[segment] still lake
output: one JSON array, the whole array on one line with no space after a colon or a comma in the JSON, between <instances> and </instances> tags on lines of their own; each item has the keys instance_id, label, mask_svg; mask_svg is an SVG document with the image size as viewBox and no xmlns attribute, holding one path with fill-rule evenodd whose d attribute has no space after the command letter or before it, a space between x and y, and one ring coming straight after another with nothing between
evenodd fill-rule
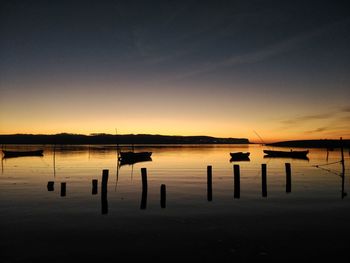
<instances>
[{"instance_id":1,"label":"still lake","mask_svg":"<svg viewBox=\"0 0 350 263\"><path fill-rule=\"evenodd\" d=\"M134 151L152 151L152 161L142 162L131 165L118 165L116 148L112 145L77 146L54 146L6 145L5 149L12 150L44 149L44 157L23 157L2 159L0 182L0 206L1 228L5 230L0 241L2 246L10 250L15 246L22 248L29 246L25 242L39 243L44 246L45 242L52 238L53 230L58 236L63 233L86 232L98 236L108 230L109 235L123 236L137 247L138 242L151 242L146 238L156 231L160 235L167 233L173 241L179 233L187 233L190 244L197 242L190 250L199 249L196 253L206 257L209 250L205 236L198 238L198 233L209 231L210 240L218 240L213 253L220 251L220 255L235 255L239 258L251 258L251 255L273 256L282 252L276 240L280 240L279 231L303 233L303 224L312 228L312 241L318 237L314 235L320 229L331 238L338 227L349 234L350 202L346 193L349 189L349 151L345 151L345 177L342 178L341 154L338 148L328 154L325 149L310 149L308 160L284 158L264 158L263 150L268 146L252 145L171 145L137 146ZM5 258L10 261L37 260L41 256L26 247L21 255L5 254ZM147 168L148 178L147 209L140 209L142 194L141 168ZM240 199L234 198L233 164L240 164ZM109 170L107 198L101 203L101 181L103 168ZM229 152L250 152L250 161L231 162ZM267 164L267 197L262 197L261 168L262 163ZM212 165L212 202L207 200L207 165ZM291 192L286 193L286 180L285 163L291 163ZM256 240L264 239L265 231L276 232L270 242L261 247ZM162 184L166 184L166 208L160 208L160 188ZM92 194L92 183L94 179L98 179L98 194ZM61 182L66 182L66 196L61 196ZM153 241L162 247L162 240L155 234ZM337 252L342 249L349 249L348 245L331 248ZM55 182L52 191L48 191L47 185L49 181ZM125 255L131 256L133 252L124 247ZM62 253L58 260L65 260ZM72 238L72 234L68 234L68 239ZM317 248L322 249L321 243Z\"/></svg>"}]
</instances>

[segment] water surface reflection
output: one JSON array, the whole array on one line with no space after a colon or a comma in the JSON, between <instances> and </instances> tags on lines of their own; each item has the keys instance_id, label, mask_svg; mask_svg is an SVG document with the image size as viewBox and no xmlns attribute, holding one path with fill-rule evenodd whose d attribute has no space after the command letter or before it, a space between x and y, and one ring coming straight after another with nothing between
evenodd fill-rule
<instances>
[{"instance_id":1,"label":"water surface reflection","mask_svg":"<svg viewBox=\"0 0 350 263\"><path fill-rule=\"evenodd\" d=\"M163 184L168 188L169 209L191 209L203 204L203 200L212 201L216 204L222 204L221 209L231 204L233 199L248 200L255 206L261 201L261 197L267 197L267 188L269 192L268 200L282 200L286 198L285 193L292 193L291 185L293 181L293 194L290 200L314 199L319 201L337 198L340 190L342 200L346 195L346 189L349 182L345 175L347 170L342 174L339 166L340 152L336 150L330 154L321 149L311 149L309 155L310 159L272 158L264 158L263 147L259 145L222 145L150 146L138 146L139 150L152 151L152 158L127 162L118 162L116 146L44 146L44 157L30 157L2 159L2 174L0 182L4 195L11 198L12 202L27 203L29 207L33 201L39 198L48 198L48 193L57 191L54 185L61 185L60 196L65 196L67 200L75 200L69 204L83 210L82 203L90 202L88 207L93 207L95 202L91 198L97 194L97 180L103 183L101 175L102 170L108 170L110 177L101 194L102 214L109 213L119 206L130 211L137 206L137 199L141 196L141 208L145 210L148 202L150 207L155 207L159 202L159 187ZM235 151L250 152L249 160L231 160L229 153ZM142 187L141 167L148 170L148 189ZM232 165L239 165L240 176L235 179ZM285 163L291 163L291 172L285 171ZM14 148L22 148L31 149L27 146L10 146ZM326 169L318 169L325 164L329 164ZM109 207L107 200L107 189L110 202ZM349 159L345 157L345 168ZM209 176L208 165L212 166ZM4 205L7 197L0 202ZM66 186L70 194L66 195ZM93 186L91 197L91 182ZM261 164L266 164L264 169Z\"/></svg>"}]
</instances>

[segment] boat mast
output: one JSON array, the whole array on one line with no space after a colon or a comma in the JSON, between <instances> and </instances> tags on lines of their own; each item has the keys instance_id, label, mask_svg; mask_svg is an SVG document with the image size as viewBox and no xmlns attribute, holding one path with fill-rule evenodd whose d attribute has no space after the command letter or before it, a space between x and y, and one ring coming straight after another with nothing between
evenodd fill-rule
<instances>
[{"instance_id":1,"label":"boat mast","mask_svg":"<svg viewBox=\"0 0 350 263\"><path fill-rule=\"evenodd\" d=\"M120 152L119 143L118 137L117 128L115 128L116 136L116 140L117 154L118 159L119 157L120 153L119 155Z\"/></svg>"},{"instance_id":2,"label":"boat mast","mask_svg":"<svg viewBox=\"0 0 350 263\"><path fill-rule=\"evenodd\" d=\"M252 131L258 136L262 143L262 145L265 145L265 142L264 141L258 133L254 130Z\"/></svg>"}]
</instances>

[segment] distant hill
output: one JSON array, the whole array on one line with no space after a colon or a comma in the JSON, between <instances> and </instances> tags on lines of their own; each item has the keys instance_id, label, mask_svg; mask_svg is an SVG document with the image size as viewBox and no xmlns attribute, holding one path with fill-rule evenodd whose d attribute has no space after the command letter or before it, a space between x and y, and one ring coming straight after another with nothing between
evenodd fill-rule
<instances>
[{"instance_id":1,"label":"distant hill","mask_svg":"<svg viewBox=\"0 0 350 263\"><path fill-rule=\"evenodd\" d=\"M76 134L70 134L62 133L64 134L46 135L18 134L8 135L0 135L0 144L117 144L115 143L124 144L248 144L249 140L245 138L218 138L206 136L177 136L161 135L135 134L121 135L99 134L86 135Z\"/></svg>"},{"instance_id":2,"label":"distant hill","mask_svg":"<svg viewBox=\"0 0 350 263\"><path fill-rule=\"evenodd\" d=\"M267 144L268 145L272 146L285 147L291 147L312 148L338 148L342 145L340 145L340 140L329 140L326 139L322 140L303 140L285 141ZM344 149L345 148L350 148L350 140L344 140L342 141Z\"/></svg>"}]
</instances>

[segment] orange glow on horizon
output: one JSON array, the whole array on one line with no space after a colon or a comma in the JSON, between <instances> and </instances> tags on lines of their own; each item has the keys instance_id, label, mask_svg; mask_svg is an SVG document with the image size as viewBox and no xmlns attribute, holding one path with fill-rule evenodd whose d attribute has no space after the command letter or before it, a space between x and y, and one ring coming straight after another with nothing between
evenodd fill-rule
<instances>
[{"instance_id":1,"label":"orange glow on horizon","mask_svg":"<svg viewBox=\"0 0 350 263\"><path fill-rule=\"evenodd\" d=\"M127 93L118 96L107 92L95 93L88 97L83 97L80 90L65 97L66 94L58 94L42 93L37 94L25 93L4 101L2 97L0 116L0 134L49 134L66 133L83 134L100 133L115 134L115 129L118 128L118 134L154 134L192 136L201 135L217 137L248 138L251 142L262 143L254 131L258 133L266 143L287 140L318 139L329 139L350 138L349 112L345 106L340 107L336 104L329 104L326 109L321 101L312 105L296 100L291 103L280 102L272 99L260 100L258 96L233 96L223 93L214 98L212 93L202 94L200 100L195 92L186 95L178 94L169 88L169 93L161 94L142 92L135 97Z\"/></svg>"}]
</instances>

